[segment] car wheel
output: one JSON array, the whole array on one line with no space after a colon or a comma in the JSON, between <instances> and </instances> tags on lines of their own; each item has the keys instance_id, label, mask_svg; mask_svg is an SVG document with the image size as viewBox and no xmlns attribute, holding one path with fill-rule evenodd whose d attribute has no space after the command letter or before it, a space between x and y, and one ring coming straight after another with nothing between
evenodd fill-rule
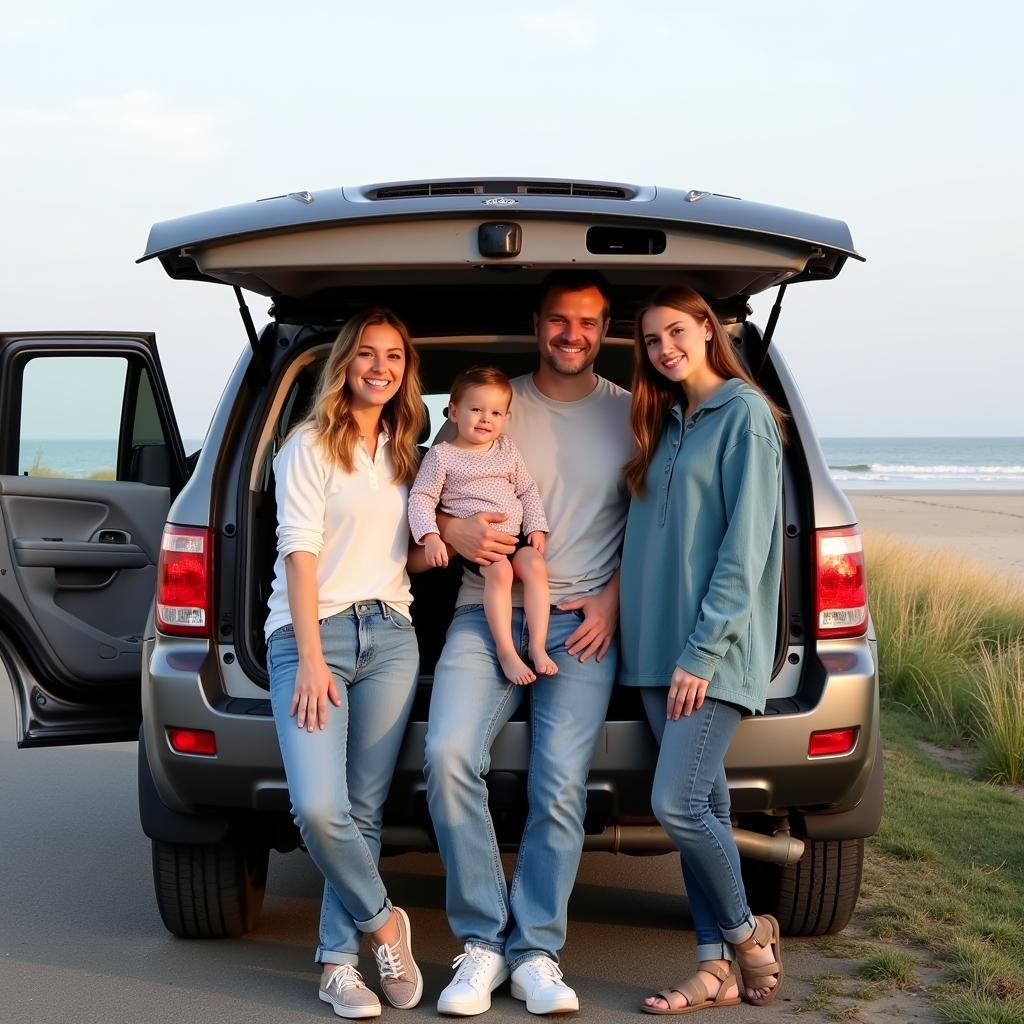
<instances>
[{"instance_id":1,"label":"car wheel","mask_svg":"<svg viewBox=\"0 0 1024 1024\"><path fill-rule=\"evenodd\" d=\"M206 845L173 843L154 840L152 844L153 875L158 908L165 927L174 935L185 938L222 938L242 935L254 926L263 904L270 848L233 834L219 843Z\"/></svg>"},{"instance_id":2,"label":"car wheel","mask_svg":"<svg viewBox=\"0 0 1024 1024\"><path fill-rule=\"evenodd\" d=\"M744 877L749 903L754 913L771 913L778 919L782 933L791 936L812 936L838 933L846 927L854 911L861 887L865 840L807 840L803 856L797 864L784 867L744 860Z\"/></svg>"}]
</instances>

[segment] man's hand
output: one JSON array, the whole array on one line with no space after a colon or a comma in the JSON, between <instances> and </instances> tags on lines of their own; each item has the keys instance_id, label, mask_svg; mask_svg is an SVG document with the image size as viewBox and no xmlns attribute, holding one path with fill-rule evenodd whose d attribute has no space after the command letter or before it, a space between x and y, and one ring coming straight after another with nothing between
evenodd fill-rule
<instances>
[{"instance_id":1,"label":"man's hand","mask_svg":"<svg viewBox=\"0 0 1024 1024\"><path fill-rule=\"evenodd\" d=\"M289 714L296 717L298 729L305 727L311 733L318 727L322 730L326 728L327 723L329 703L340 706L340 699L333 674L322 657L305 661L300 657L295 682L295 686Z\"/></svg>"},{"instance_id":2,"label":"man's hand","mask_svg":"<svg viewBox=\"0 0 1024 1024\"><path fill-rule=\"evenodd\" d=\"M448 565L449 560L447 548L439 534L433 533L422 538L427 563L432 567L444 567Z\"/></svg>"},{"instance_id":3,"label":"man's hand","mask_svg":"<svg viewBox=\"0 0 1024 1024\"><path fill-rule=\"evenodd\" d=\"M445 515L437 515L442 539L466 560L484 566L490 565L504 557L511 557L516 548L516 537L492 529L492 524L506 521L507 516L500 513L480 513L473 516L461 519Z\"/></svg>"},{"instance_id":4,"label":"man's hand","mask_svg":"<svg viewBox=\"0 0 1024 1024\"><path fill-rule=\"evenodd\" d=\"M540 555L544 555L546 546L546 532L538 530L532 532L527 535L527 540L530 546L536 550Z\"/></svg>"},{"instance_id":5,"label":"man's hand","mask_svg":"<svg viewBox=\"0 0 1024 1024\"><path fill-rule=\"evenodd\" d=\"M569 654L575 656L579 653L579 661L584 662L594 654L599 663L608 651L617 627L619 597L617 573L600 593L560 603L557 608L563 611L582 610L585 617L577 628L566 640L566 646Z\"/></svg>"},{"instance_id":6,"label":"man's hand","mask_svg":"<svg viewBox=\"0 0 1024 1024\"><path fill-rule=\"evenodd\" d=\"M676 667L673 673L667 700L667 718L675 722L682 715L688 717L694 710L698 710L703 704L709 681L693 675L680 668Z\"/></svg>"}]
</instances>

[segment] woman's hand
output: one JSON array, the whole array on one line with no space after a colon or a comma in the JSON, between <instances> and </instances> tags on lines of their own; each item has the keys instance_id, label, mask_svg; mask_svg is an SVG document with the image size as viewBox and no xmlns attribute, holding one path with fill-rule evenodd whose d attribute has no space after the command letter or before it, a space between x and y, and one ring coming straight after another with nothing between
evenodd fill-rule
<instances>
[{"instance_id":1,"label":"woman's hand","mask_svg":"<svg viewBox=\"0 0 1024 1024\"><path fill-rule=\"evenodd\" d=\"M546 535L544 531L533 531L527 535L527 540L530 546L536 550L540 555L544 555L546 544Z\"/></svg>"},{"instance_id":2,"label":"woman's hand","mask_svg":"<svg viewBox=\"0 0 1024 1024\"><path fill-rule=\"evenodd\" d=\"M340 707L340 699L334 677L321 655L318 659L303 660L300 656L295 682L295 686L289 714L296 717L298 728L306 728L310 733L318 726L322 731L327 725L329 702Z\"/></svg>"},{"instance_id":3,"label":"woman's hand","mask_svg":"<svg viewBox=\"0 0 1024 1024\"><path fill-rule=\"evenodd\" d=\"M703 704L709 681L693 675L678 667L674 670L668 694L667 707L667 716L669 720L675 721L682 715L687 717L695 710L699 709Z\"/></svg>"}]
</instances>

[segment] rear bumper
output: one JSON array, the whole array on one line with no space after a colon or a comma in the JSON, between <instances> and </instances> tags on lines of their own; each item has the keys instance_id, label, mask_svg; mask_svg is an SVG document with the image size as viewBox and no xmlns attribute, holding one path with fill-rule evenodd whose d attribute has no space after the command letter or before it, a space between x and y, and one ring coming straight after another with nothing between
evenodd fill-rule
<instances>
[{"instance_id":1,"label":"rear bumper","mask_svg":"<svg viewBox=\"0 0 1024 1024\"><path fill-rule=\"evenodd\" d=\"M143 691L143 729L154 786L163 804L178 813L288 813L289 799L273 721L264 708L247 705L247 715L225 710L216 656L205 642L162 638L147 644ZM864 639L821 644L818 654L824 676L820 699L806 708L789 701L795 710L744 719L726 761L734 812L738 814L778 811L797 812L796 831L801 818L814 819L815 837L827 838L827 820L855 810L868 790L877 753L878 694L874 644ZM646 721L609 721L601 734L590 773L587 832L594 836L616 822L651 820L650 795L657 750ZM529 758L529 724L513 720L498 735L491 753L491 805L496 818L504 814L511 831L525 808L525 779ZM429 828L422 771L426 722L414 720L408 728L385 818L390 826ZM165 734L168 726L213 730L217 741L217 757L178 754L170 748ZM858 726L858 742L848 754L823 758L807 757L810 732Z\"/></svg>"}]
</instances>

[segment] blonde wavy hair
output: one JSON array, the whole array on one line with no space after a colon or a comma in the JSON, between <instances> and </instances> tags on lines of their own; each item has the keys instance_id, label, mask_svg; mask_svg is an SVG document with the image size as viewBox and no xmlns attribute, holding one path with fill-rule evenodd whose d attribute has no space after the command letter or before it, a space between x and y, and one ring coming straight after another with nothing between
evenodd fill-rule
<instances>
[{"instance_id":1,"label":"blonde wavy hair","mask_svg":"<svg viewBox=\"0 0 1024 1024\"><path fill-rule=\"evenodd\" d=\"M634 336L634 370L632 388L631 425L636 447L635 453L623 470L630 495L643 495L645 479L657 444L664 430L672 407L681 397L681 386L670 381L655 369L647 353L643 335L643 316L654 307L669 307L688 314L699 323L708 323L712 335L706 343L706 358L711 369L725 380L739 378L759 392L765 400L778 428L781 440L785 442L785 415L754 381L735 353L731 339L705 300L691 288L679 286L661 288L636 312Z\"/></svg>"},{"instance_id":2,"label":"blonde wavy hair","mask_svg":"<svg viewBox=\"0 0 1024 1024\"><path fill-rule=\"evenodd\" d=\"M405 353L405 369L398 391L382 409L381 422L391 440L391 455L395 483L411 483L420 462L416 445L425 420L419 375L419 358L406 327L390 310L371 306L347 321L336 337L321 375L307 424L313 427L322 450L348 473L354 471L354 450L359 437L359 429L350 409L351 395L346 379L348 368L357 355L365 328L383 324L392 327L401 337Z\"/></svg>"}]
</instances>

